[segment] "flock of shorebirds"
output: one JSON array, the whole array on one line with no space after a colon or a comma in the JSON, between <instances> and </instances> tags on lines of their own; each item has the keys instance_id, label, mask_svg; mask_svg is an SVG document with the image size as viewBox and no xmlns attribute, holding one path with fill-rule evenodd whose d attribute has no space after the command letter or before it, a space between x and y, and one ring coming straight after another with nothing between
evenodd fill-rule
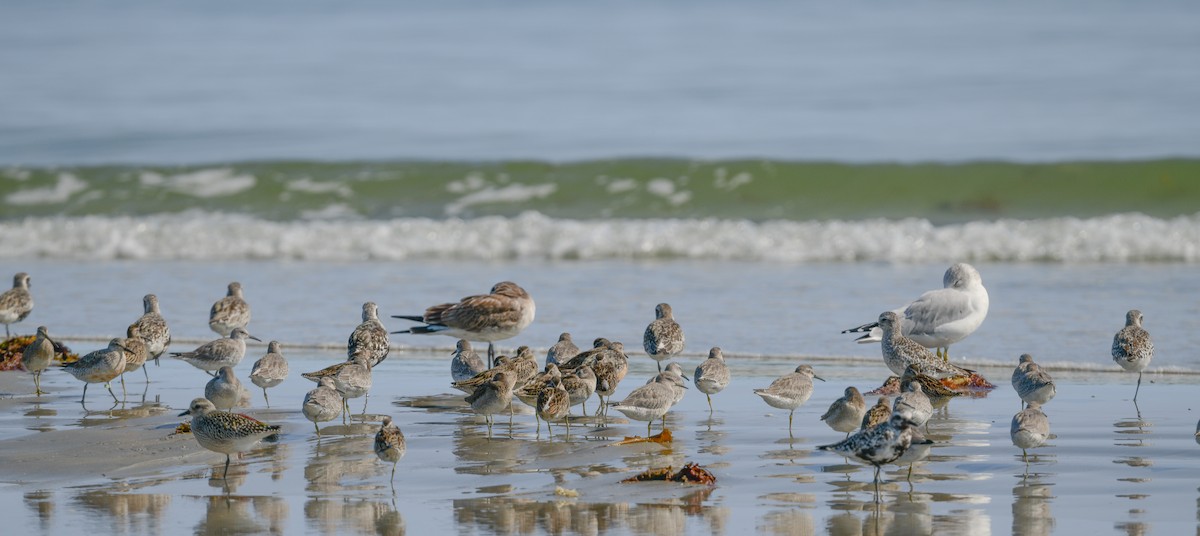
<instances>
[{"instance_id":1,"label":"flock of shorebirds","mask_svg":"<svg viewBox=\"0 0 1200 536\"><path fill-rule=\"evenodd\" d=\"M597 338L590 349L580 350L567 332L548 350L543 369L529 346L520 346L513 357L496 356L494 342L515 337L535 320L535 303L528 293L514 282L500 282L488 293L430 307L421 315L394 315L419 324L395 333L438 334L458 339L451 363L452 385L467 394L465 400L486 422L490 439L495 415L508 412L511 427L514 397L532 407L538 424L564 422L570 437L571 407L585 404L594 393L600 401L593 416L602 427L611 408L631 419L647 422L647 431L685 396L687 377L678 363L664 363L684 350L684 334L667 303L658 304L643 337L643 350L657 362L659 373L618 402L610 401L629 368L623 343ZM857 342L879 342L884 363L895 375L870 394L884 395L869 409L860 390L852 386L820 417L828 426L847 435L843 441L817 447L874 465L876 492L883 464L910 464L925 458L932 444L919 430L937 408L953 397L994 387L978 374L948 362L948 347L976 331L988 313L988 295L976 268L959 262L945 272L942 288L927 292L906 306L880 314L877 320L842 333L864 333ZM183 415L192 415L191 431L203 448L226 454L226 474L232 454L244 452L281 429L231 410L250 405L251 394L232 371L246 356L246 339L259 340L246 330L252 314L238 282L210 310L209 327L222 337L188 351L168 354L211 374L203 397L194 399ZM302 412L321 436L319 423L350 415L349 400L364 397L364 415L373 369L389 356L389 333L380 322L375 302L362 306L362 322L347 339L347 360L301 376L318 383L304 398ZM127 337L112 339L107 346L62 367L84 384L83 403L89 383L102 383L117 401L109 382L134 371L167 352L172 337L154 294L143 298L144 314L127 328ZM1041 446L1049 436L1049 421L1041 408L1055 396L1055 381L1026 354L1012 373L1012 384L1023 402L1023 409L1012 418L1011 437L1025 459L1027 449ZM1153 346L1138 310L1131 310L1113 340L1112 357L1125 370L1139 373L1135 403L1142 372L1152 359ZM789 435L795 411L810 399L816 374L807 364L755 391L769 406L789 411ZM711 414L714 396L729 384L731 373L720 348L714 347L691 375L695 387L707 396ZM264 402L270 407L267 390L283 382L290 372L278 341L269 341L267 353L254 364L248 379L263 390ZM18 272L12 289L0 295L0 323L8 325L25 319L33 307L29 275ZM23 355L22 366L33 374L36 394L41 395L40 376L55 356L55 345L43 325ZM377 456L395 466L405 452L405 438L390 417L384 417L373 446ZM486 361L474 351L469 341L489 343Z\"/></svg>"}]
</instances>

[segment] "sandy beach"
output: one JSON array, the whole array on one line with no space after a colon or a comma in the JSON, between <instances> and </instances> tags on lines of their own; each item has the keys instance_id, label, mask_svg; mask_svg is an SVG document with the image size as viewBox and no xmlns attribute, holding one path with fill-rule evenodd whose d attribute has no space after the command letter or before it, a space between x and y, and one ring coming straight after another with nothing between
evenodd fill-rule
<instances>
[{"instance_id":1,"label":"sandy beach","mask_svg":"<svg viewBox=\"0 0 1200 536\"><path fill-rule=\"evenodd\" d=\"M276 406L266 410L259 390L247 414L285 427L277 443L266 443L233 464L228 479L220 479L224 456L203 450L188 434L172 434L183 418L176 416L207 380L202 373L176 361L153 367L144 401L140 374L127 379L130 401L116 407L103 389L90 389L87 410L79 405L80 384L55 370L43 377L51 394L33 398L31 377L19 371L0 374L0 495L6 520L46 534L75 530L122 532L431 533L582 534L683 533L863 534L876 533L1049 534L1054 529L1171 533L1195 530L1197 494L1192 465L1196 411L1187 403L1200 378L1188 375L1147 375L1137 406L1132 403L1134 375L1056 372L1059 395L1046 407L1055 437L1024 464L1008 436L1009 421L1019 405L1003 368L981 371L1000 387L986 398L954 400L931 419L928 435L937 443L928 461L916 465L909 484L906 468L887 468L881 506L874 505L870 468L814 449L842 438L817 419L848 384L871 390L887 375L883 366L842 366L831 360L730 358L735 380L713 399L717 410L710 418L704 397L692 390L666 418L676 440L670 445L610 446L624 436L644 433L644 426L617 417L604 429L577 420L569 442L561 427L535 434L533 416L522 406L511 431L502 417L490 441L482 423L447 385L446 357L440 352L394 356L378 368L366 423L326 423L319 441L297 407L312 384L294 375L270 394ZM800 362L811 362L822 377L811 400L797 412L795 436L787 435L787 413L768 407L750 392ZM369 446L382 414L392 414L408 438L408 452L397 470L395 494L388 483L389 467L376 459ZM646 468L679 467L690 460L702 464L719 478L714 487L662 483L622 484L618 481ZM652 375L653 361L635 355L631 373L618 390L618 398ZM313 369L331 357L327 351L293 351L293 371ZM555 488L578 491L578 498L558 495ZM699 357L680 360L689 371Z\"/></svg>"}]
</instances>

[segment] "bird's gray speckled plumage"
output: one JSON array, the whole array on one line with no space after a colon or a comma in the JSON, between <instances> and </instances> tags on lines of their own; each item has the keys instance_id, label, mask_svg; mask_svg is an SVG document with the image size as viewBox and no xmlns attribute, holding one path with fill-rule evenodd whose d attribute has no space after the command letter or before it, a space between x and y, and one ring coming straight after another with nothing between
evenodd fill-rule
<instances>
[{"instance_id":1,"label":"bird's gray speckled plumage","mask_svg":"<svg viewBox=\"0 0 1200 536\"><path fill-rule=\"evenodd\" d=\"M12 288L0 294L0 323L5 324L6 332L6 338L12 336L8 325L23 321L30 313L34 305L33 297L30 291L31 279L27 273L19 272L14 275Z\"/></svg>"},{"instance_id":2,"label":"bird's gray speckled plumage","mask_svg":"<svg viewBox=\"0 0 1200 536\"><path fill-rule=\"evenodd\" d=\"M845 389L843 396L833 402L825 413L819 418L834 430L845 433L853 432L859 428L867 409L865 399L856 387L850 386Z\"/></svg>"},{"instance_id":3,"label":"bird's gray speckled plumage","mask_svg":"<svg viewBox=\"0 0 1200 536\"><path fill-rule=\"evenodd\" d=\"M649 356L657 362L660 373L662 370L662 361L680 353L684 350L685 339L683 331L674 318L671 306L666 303L659 303L655 310L656 318L646 328L643 339L644 349Z\"/></svg>"},{"instance_id":4,"label":"bird's gray speckled plumage","mask_svg":"<svg viewBox=\"0 0 1200 536\"><path fill-rule=\"evenodd\" d=\"M228 337L237 328L246 328L251 318L251 312L249 304L245 301L241 284L237 282L231 282L227 288L227 295L214 303L210 310L209 325L212 330L224 337Z\"/></svg>"},{"instance_id":5,"label":"bird's gray speckled plumage","mask_svg":"<svg viewBox=\"0 0 1200 536\"><path fill-rule=\"evenodd\" d=\"M1044 404L1053 399L1056 394L1056 385L1049 373L1044 370L1035 362L1030 354L1023 354L1019 359L1019 365L1014 369L1011 379L1012 385L1022 401Z\"/></svg>"},{"instance_id":6,"label":"bird's gray speckled plumage","mask_svg":"<svg viewBox=\"0 0 1200 536\"><path fill-rule=\"evenodd\" d=\"M246 338L259 340L242 328L235 328L228 337L214 340L204 344L190 352L171 353L171 356L184 361L200 369L211 373L223 366L236 367L244 358L246 350Z\"/></svg>"},{"instance_id":7,"label":"bird's gray speckled plumage","mask_svg":"<svg viewBox=\"0 0 1200 536\"><path fill-rule=\"evenodd\" d=\"M254 363L249 376L251 383L263 389L264 399L268 408L270 407L266 389L277 386L285 380L289 373L289 366L288 362L282 353L281 344L277 341L270 341L265 355Z\"/></svg>"},{"instance_id":8,"label":"bird's gray speckled plumage","mask_svg":"<svg viewBox=\"0 0 1200 536\"><path fill-rule=\"evenodd\" d=\"M347 358L351 359L356 355L363 354L367 357L372 368L385 360L389 353L390 347L388 332L379 320L378 315L378 306L373 302L365 302L362 307L362 321L349 336L347 343Z\"/></svg>"}]
</instances>

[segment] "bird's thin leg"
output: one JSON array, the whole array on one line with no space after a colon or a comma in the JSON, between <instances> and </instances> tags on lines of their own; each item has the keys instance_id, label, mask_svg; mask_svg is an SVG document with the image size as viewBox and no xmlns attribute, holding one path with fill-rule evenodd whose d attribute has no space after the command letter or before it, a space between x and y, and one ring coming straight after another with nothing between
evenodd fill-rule
<instances>
[{"instance_id":1,"label":"bird's thin leg","mask_svg":"<svg viewBox=\"0 0 1200 536\"><path fill-rule=\"evenodd\" d=\"M125 387L124 377L123 373L120 377L121 384L123 393L123 399L127 398L126 385Z\"/></svg>"},{"instance_id":2,"label":"bird's thin leg","mask_svg":"<svg viewBox=\"0 0 1200 536\"><path fill-rule=\"evenodd\" d=\"M710 410L710 417L713 413L713 407L710 394L706 394L707 399Z\"/></svg>"},{"instance_id":3,"label":"bird's thin leg","mask_svg":"<svg viewBox=\"0 0 1200 536\"><path fill-rule=\"evenodd\" d=\"M230 456L231 455L227 454L227 457L224 470L223 479L227 480L228 471L230 463Z\"/></svg>"},{"instance_id":4,"label":"bird's thin leg","mask_svg":"<svg viewBox=\"0 0 1200 536\"><path fill-rule=\"evenodd\" d=\"M147 369L144 365L141 367L144 373L145 379L148 384L149 382L148 373Z\"/></svg>"},{"instance_id":5,"label":"bird's thin leg","mask_svg":"<svg viewBox=\"0 0 1200 536\"><path fill-rule=\"evenodd\" d=\"M1142 379L1142 372L1139 372L1139 375L1136 390L1135 388L1135 392L1134 401L1138 400L1137 399L1138 393L1140 390L1140 386Z\"/></svg>"},{"instance_id":6,"label":"bird's thin leg","mask_svg":"<svg viewBox=\"0 0 1200 536\"><path fill-rule=\"evenodd\" d=\"M320 437L320 432L318 424L314 421L314 426L316 433L317 436Z\"/></svg>"},{"instance_id":7,"label":"bird's thin leg","mask_svg":"<svg viewBox=\"0 0 1200 536\"><path fill-rule=\"evenodd\" d=\"M86 392L88 387L88 383L85 382L85 384L81 401L81 404L84 404L86 400Z\"/></svg>"},{"instance_id":8,"label":"bird's thin leg","mask_svg":"<svg viewBox=\"0 0 1200 536\"><path fill-rule=\"evenodd\" d=\"M40 377L41 371L39 371L34 373L35 385L35 395L39 396L44 393L40 388Z\"/></svg>"},{"instance_id":9,"label":"bird's thin leg","mask_svg":"<svg viewBox=\"0 0 1200 536\"><path fill-rule=\"evenodd\" d=\"M264 395L264 399L266 403L267 408L270 408L269 402L269 398L267 394L267 389L263 388Z\"/></svg>"},{"instance_id":10,"label":"bird's thin leg","mask_svg":"<svg viewBox=\"0 0 1200 536\"><path fill-rule=\"evenodd\" d=\"M105 383L105 386L108 390L114 399L115 402L119 403L120 401L115 395L109 383Z\"/></svg>"}]
</instances>

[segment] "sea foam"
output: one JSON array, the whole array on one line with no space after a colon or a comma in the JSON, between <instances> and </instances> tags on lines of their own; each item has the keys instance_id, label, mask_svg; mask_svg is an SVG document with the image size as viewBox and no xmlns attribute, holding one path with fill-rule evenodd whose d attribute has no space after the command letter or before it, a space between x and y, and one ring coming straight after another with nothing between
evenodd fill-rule
<instances>
[{"instance_id":1,"label":"sea foam","mask_svg":"<svg viewBox=\"0 0 1200 536\"><path fill-rule=\"evenodd\" d=\"M1086 219L998 220L939 226L922 219L843 221L765 221L710 219L620 219L574 220L553 218L531 211L516 217L445 218L345 219L343 206L312 213L314 219L277 222L248 216L194 211L150 216L33 217L0 222L0 258L147 259L227 259L368 260L436 259L509 260L689 259L795 263L846 262L1200 262L1200 215L1162 219L1134 213Z\"/></svg>"}]
</instances>

